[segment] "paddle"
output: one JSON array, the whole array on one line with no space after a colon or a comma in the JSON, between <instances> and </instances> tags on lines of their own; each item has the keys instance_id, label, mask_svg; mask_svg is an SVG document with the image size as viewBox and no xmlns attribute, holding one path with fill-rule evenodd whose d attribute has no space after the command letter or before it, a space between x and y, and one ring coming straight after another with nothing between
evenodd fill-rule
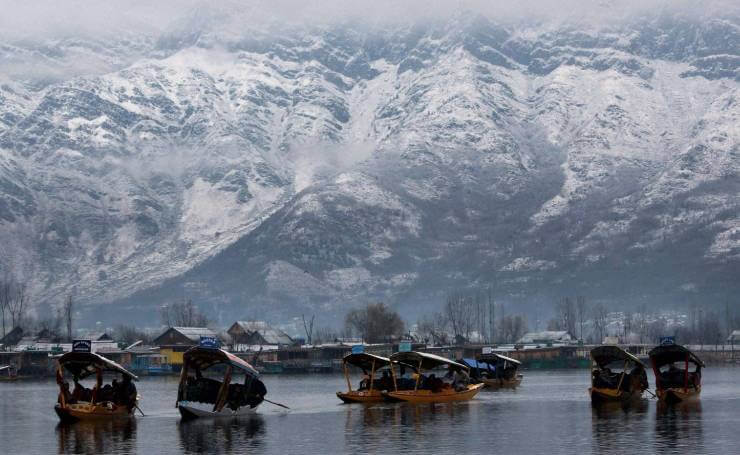
<instances>
[{"instance_id":1,"label":"paddle","mask_svg":"<svg viewBox=\"0 0 740 455\"><path fill-rule=\"evenodd\" d=\"M653 398L657 398L657 396L652 392L648 389L644 389L651 395L652 395Z\"/></svg>"},{"instance_id":2,"label":"paddle","mask_svg":"<svg viewBox=\"0 0 740 455\"><path fill-rule=\"evenodd\" d=\"M138 405L134 405L135 409L137 409L142 415L143 416L145 417L146 416L143 412L139 407Z\"/></svg>"},{"instance_id":3,"label":"paddle","mask_svg":"<svg viewBox=\"0 0 740 455\"><path fill-rule=\"evenodd\" d=\"M263 400L274 405L290 410L291 409L287 406L286 405L275 402L272 401L267 399L263 398Z\"/></svg>"}]
</instances>

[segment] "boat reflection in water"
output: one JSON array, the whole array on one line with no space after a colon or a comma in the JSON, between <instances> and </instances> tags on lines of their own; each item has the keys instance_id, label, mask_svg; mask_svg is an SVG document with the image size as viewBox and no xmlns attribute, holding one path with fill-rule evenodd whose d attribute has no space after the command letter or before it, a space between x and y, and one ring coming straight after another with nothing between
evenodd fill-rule
<instances>
[{"instance_id":1,"label":"boat reflection in water","mask_svg":"<svg viewBox=\"0 0 740 455\"><path fill-rule=\"evenodd\" d=\"M702 415L702 405L700 401L689 401L673 404L658 402L656 407L655 428L655 451L661 453L700 453L705 451ZM734 451L728 448L727 454Z\"/></svg>"},{"instance_id":2,"label":"boat reflection in water","mask_svg":"<svg viewBox=\"0 0 740 455\"><path fill-rule=\"evenodd\" d=\"M73 423L60 422L56 428L58 439L58 453L103 453L107 454L118 453L136 453L136 441L137 423L135 419L111 419L99 420L85 420Z\"/></svg>"},{"instance_id":3,"label":"boat reflection in water","mask_svg":"<svg viewBox=\"0 0 740 455\"><path fill-rule=\"evenodd\" d=\"M649 431L647 425L650 408L650 403L646 400L637 400L630 402L606 401L592 402L591 410L592 432L593 437L592 444L592 453L629 453L632 448L638 451L636 445L637 441L643 440Z\"/></svg>"},{"instance_id":4,"label":"boat reflection in water","mask_svg":"<svg viewBox=\"0 0 740 455\"><path fill-rule=\"evenodd\" d=\"M345 415L344 438L344 453L362 453L373 452L372 448L386 447L390 444L395 450L410 453L425 453L433 446L435 453L451 453L455 451L462 453L471 453L477 450L465 450L466 441L462 441L458 438L451 438L449 431L439 431L440 427L449 428L450 421L463 428L471 423L471 401L443 403L386 403L374 405L354 405L347 407Z\"/></svg>"},{"instance_id":5,"label":"boat reflection in water","mask_svg":"<svg viewBox=\"0 0 740 455\"><path fill-rule=\"evenodd\" d=\"M237 419L203 419L183 420L178 423L178 430L181 449L187 453L248 453L253 449L262 446L265 430L264 420L257 414Z\"/></svg>"}]
</instances>

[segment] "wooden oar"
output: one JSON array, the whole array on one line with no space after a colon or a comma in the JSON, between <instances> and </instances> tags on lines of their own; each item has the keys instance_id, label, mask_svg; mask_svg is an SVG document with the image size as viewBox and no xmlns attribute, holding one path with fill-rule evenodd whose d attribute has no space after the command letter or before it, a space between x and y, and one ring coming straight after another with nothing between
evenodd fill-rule
<instances>
[{"instance_id":1,"label":"wooden oar","mask_svg":"<svg viewBox=\"0 0 740 455\"><path fill-rule=\"evenodd\" d=\"M139 407L137 404L133 406L142 414L142 416L146 417L144 416L146 416L143 412Z\"/></svg>"},{"instance_id":2,"label":"wooden oar","mask_svg":"<svg viewBox=\"0 0 740 455\"><path fill-rule=\"evenodd\" d=\"M649 393L651 395L652 395L653 398L657 398L657 396L652 392L648 389L645 389L645 391Z\"/></svg>"},{"instance_id":3,"label":"wooden oar","mask_svg":"<svg viewBox=\"0 0 740 455\"><path fill-rule=\"evenodd\" d=\"M267 399L263 398L263 400L274 405L290 410L291 409L287 406L286 405L275 402L272 401Z\"/></svg>"}]
</instances>

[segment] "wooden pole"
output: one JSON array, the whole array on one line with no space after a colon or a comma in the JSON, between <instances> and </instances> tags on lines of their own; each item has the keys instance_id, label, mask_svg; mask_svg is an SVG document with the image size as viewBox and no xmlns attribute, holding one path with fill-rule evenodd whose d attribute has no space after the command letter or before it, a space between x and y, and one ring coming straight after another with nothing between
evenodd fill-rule
<instances>
[{"instance_id":1,"label":"wooden pole","mask_svg":"<svg viewBox=\"0 0 740 455\"><path fill-rule=\"evenodd\" d=\"M617 391L619 391L621 387L621 385L625 376L628 363L629 362L625 360L624 366L623 367L623 371L620 377L620 379L617 387Z\"/></svg>"},{"instance_id":2,"label":"wooden pole","mask_svg":"<svg viewBox=\"0 0 740 455\"><path fill-rule=\"evenodd\" d=\"M222 385L218 393L216 402L214 405L213 412L220 412L224 406L228 393L228 389L231 379L233 368L230 364L227 368Z\"/></svg>"},{"instance_id":3,"label":"wooden pole","mask_svg":"<svg viewBox=\"0 0 740 455\"><path fill-rule=\"evenodd\" d=\"M349 392L353 392L352 391L351 381L350 381L348 368L346 362L343 363L343 367L345 378L347 383L348 389Z\"/></svg>"},{"instance_id":4,"label":"wooden pole","mask_svg":"<svg viewBox=\"0 0 740 455\"><path fill-rule=\"evenodd\" d=\"M689 359L689 355L687 352L685 360L684 385L684 393L686 393L688 388L688 383Z\"/></svg>"},{"instance_id":5,"label":"wooden pole","mask_svg":"<svg viewBox=\"0 0 740 455\"><path fill-rule=\"evenodd\" d=\"M417 378L414 391L417 391L421 377L421 368L423 360L422 358L419 362L419 366L417 372Z\"/></svg>"},{"instance_id":6,"label":"wooden pole","mask_svg":"<svg viewBox=\"0 0 740 455\"><path fill-rule=\"evenodd\" d=\"M393 380L394 391L398 391L395 374L393 366L393 362L391 362L389 366L391 371L392 380Z\"/></svg>"},{"instance_id":7,"label":"wooden pole","mask_svg":"<svg viewBox=\"0 0 740 455\"><path fill-rule=\"evenodd\" d=\"M375 359L373 359L371 370L370 380L370 384L369 391L372 392L373 388L374 379L375 367Z\"/></svg>"}]
</instances>

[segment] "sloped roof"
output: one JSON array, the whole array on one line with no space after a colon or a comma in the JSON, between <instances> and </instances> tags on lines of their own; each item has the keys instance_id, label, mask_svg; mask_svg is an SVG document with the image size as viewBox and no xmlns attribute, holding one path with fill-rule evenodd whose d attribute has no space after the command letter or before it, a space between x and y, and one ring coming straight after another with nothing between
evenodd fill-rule
<instances>
[{"instance_id":1,"label":"sloped roof","mask_svg":"<svg viewBox=\"0 0 740 455\"><path fill-rule=\"evenodd\" d=\"M154 344L162 337L167 334L170 330L174 330L191 341L196 344L200 342L200 337L202 336L217 337L217 334L212 330L208 328L202 327L171 327L166 330L153 341Z\"/></svg>"},{"instance_id":2,"label":"sloped roof","mask_svg":"<svg viewBox=\"0 0 740 455\"><path fill-rule=\"evenodd\" d=\"M293 339L284 332L271 326L263 321L236 321L235 324L241 327L244 332L248 335L250 335L256 332L264 339L266 344L276 344L280 345L289 344L293 344Z\"/></svg>"},{"instance_id":3,"label":"sloped roof","mask_svg":"<svg viewBox=\"0 0 740 455\"><path fill-rule=\"evenodd\" d=\"M731 334L728 336L727 341L735 341L740 340L740 330L733 330Z\"/></svg>"},{"instance_id":4,"label":"sloped roof","mask_svg":"<svg viewBox=\"0 0 740 455\"><path fill-rule=\"evenodd\" d=\"M7 345L14 345L18 343L23 337L23 331L21 327L17 326L8 332L6 334L1 340L0 338L0 344Z\"/></svg>"},{"instance_id":5,"label":"sloped roof","mask_svg":"<svg viewBox=\"0 0 740 455\"><path fill-rule=\"evenodd\" d=\"M183 335L192 340L199 343L201 336L205 336L216 337L217 335L214 331L208 328L204 327L171 327Z\"/></svg>"},{"instance_id":6,"label":"sloped roof","mask_svg":"<svg viewBox=\"0 0 740 455\"><path fill-rule=\"evenodd\" d=\"M528 332L518 340L518 343L533 343L539 341L545 340L550 341L572 341L571 335L566 331L542 331L540 332Z\"/></svg>"}]
</instances>

